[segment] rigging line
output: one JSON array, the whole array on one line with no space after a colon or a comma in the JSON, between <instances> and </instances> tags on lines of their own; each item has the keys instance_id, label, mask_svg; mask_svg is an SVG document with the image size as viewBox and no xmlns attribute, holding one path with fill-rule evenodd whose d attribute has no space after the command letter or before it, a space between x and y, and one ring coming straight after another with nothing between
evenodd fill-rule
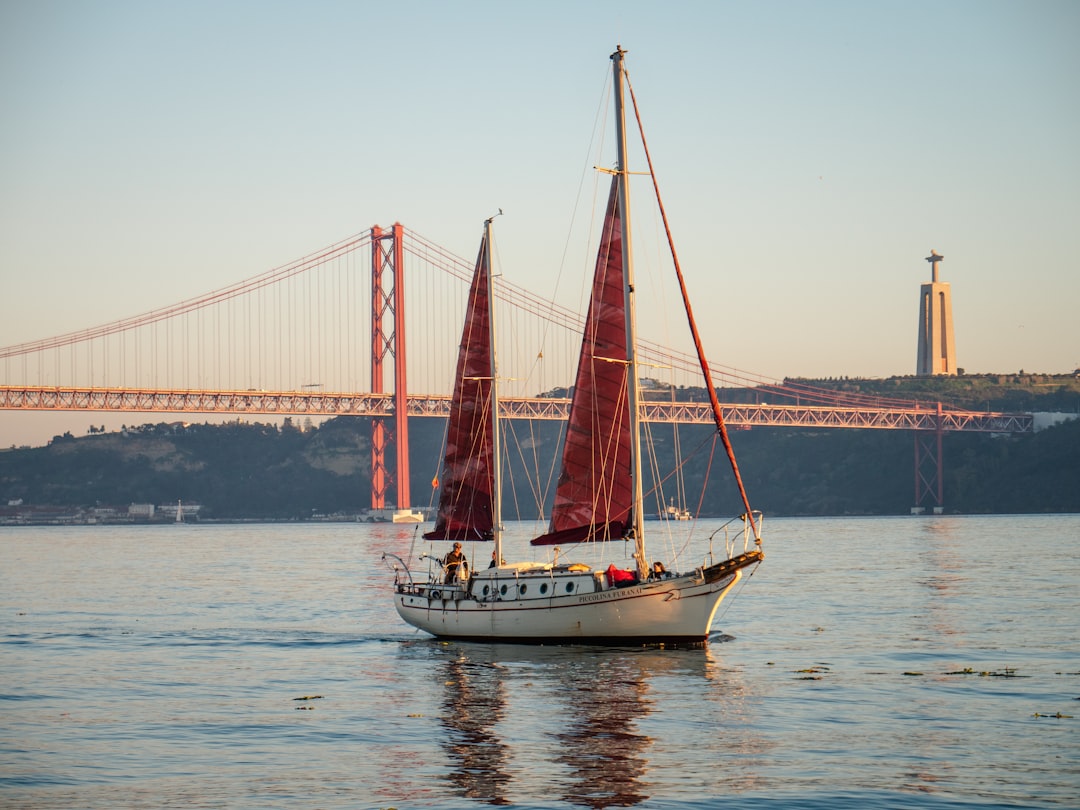
<instances>
[{"instance_id":1,"label":"rigging line","mask_svg":"<svg viewBox=\"0 0 1080 810\"><path fill-rule=\"evenodd\" d=\"M450 426L450 420L446 418L446 426L442 433L442 437L439 450L436 456L436 472L434 477L433 477L428 506L429 510L436 508L436 498L438 494L440 486L445 485L440 481L440 477L445 479L443 467L443 459L445 459L447 439Z\"/></svg>"},{"instance_id":2,"label":"rigging line","mask_svg":"<svg viewBox=\"0 0 1080 810\"><path fill-rule=\"evenodd\" d=\"M533 506L536 510L538 517L542 519L544 510L544 498L541 491L540 478L540 467L535 426L535 420L526 420L528 428L528 437L532 459L532 464L528 463L522 449L522 443L517 434L515 420L501 420L500 424L508 423L504 431L504 436L511 435L533 498ZM511 485L513 489L515 507L520 518L521 509L515 484L511 475ZM556 462L553 454L552 465ZM549 469L549 478L551 473Z\"/></svg>"},{"instance_id":3,"label":"rigging line","mask_svg":"<svg viewBox=\"0 0 1080 810\"><path fill-rule=\"evenodd\" d=\"M579 328L583 322L583 317L580 313L558 304L551 300L544 299L518 284L504 278L497 293L497 299L546 318L560 325L566 322ZM459 280L467 283L471 281L472 266L463 259L447 252L413 231L409 231L413 238L430 250L439 254L443 262L434 266ZM406 243L406 251L421 258L428 258Z\"/></svg>"},{"instance_id":4,"label":"rigging line","mask_svg":"<svg viewBox=\"0 0 1080 810\"><path fill-rule=\"evenodd\" d=\"M685 508L686 497L685 476L682 461L681 441L677 422L673 426L675 456L677 465L676 469L677 475L676 485L680 508Z\"/></svg>"},{"instance_id":5,"label":"rigging line","mask_svg":"<svg viewBox=\"0 0 1080 810\"><path fill-rule=\"evenodd\" d=\"M635 95L628 74L626 79L639 129L643 148L668 241L687 316L708 390L716 424L736 480L746 513L747 518L754 532L755 539L760 545L760 535L757 528L730 440L726 428L716 393L691 307L683 275L678 260L669 224L659 191L658 184L648 148Z\"/></svg>"},{"instance_id":6,"label":"rigging line","mask_svg":"<svg viewBox=\"0 0 1080 810\"><path fill-rule=\"evenodd\" d=\"M695 521L701 513L704 506L704 502L706 494L706 483L710 480L712 466L715 455L715 447L717 435L713 434L707 463L705 473L703 477L703 485L699 494L699 498L697 507L695 511ZM693 457L705 446L703 442L690 456ZM755 528L755 536L757 535L756 526Z\"/></svg>"},{"instance_id":7,"label":"rigging line","mask_svg":"<svg viewBox=\"0 0 1080 810\"><path fill-rule=\"evenodd\" d=\"M717 619L723 619L735 600L746 586L749 580L756 572L761 563L760 560L747 573L745 577L741 577L737 587L730 597L723 600L722 604L723 606L721 612L714 617L714 625Z\"/></svg>"},{"instance_id":8,"label":"rigging line","mask_svg":"<svg viewBox=\"0 0 1080 810\"><path fill-rule=\"evenodd\" d=\"M649 471L654 484L651 490L643 493L643 501L642 506L644 510L644 500L653 495L653 500L657 507L657 512L662 514L663 506L663 493L662 484L666 477L662 477L658 453L655 444L650 423L644 423L643 428L645 439L644 443L648 450L647 457Z\"/></svg>"},{"instance_id":9,"label":"rigging line","mask_svg":"<svg viewBox=\"0 0 1080 810\"><path fill-rule=\"evenodd\" d=\"M535 314L542 319L580 332L584 325L584 316L578 312L549 300L542 299L525 288L512 282L504 280L497 295L498 299ZM656 359L658 365L666 365L686 371L699 369L696 358L686 353L675 352L653 341L639 338L639 346L643 358ZM438 254L447 264L437 265L441 270L467 283L471 277L471 264L435 245L414 231L408 231L421 246ZM775 381L721 364L713 364L713 368L725 369L723 375L725 379L758 383ZM423 256L411 244L411 240L406 242L406 251L417 256ZM594 217L588 240L591 244L595 226ZM597 189L594 183L594 210Z\"/></svg>"},{"instance_id":10,"label":"rigging line","mask_svg":"<svg viewBox=\"0 0 1080 810\"><path fill-rule=\"evenodd\" d=\"M504 487L501 502L501 514L496 518L501 524L508 511L507 506L506 489L508 485L510 492L510 500L513 504L515 519L521 519L521 507L516 484L515 477L512 473L512 466L507 452L504 456L505 461L503 475ZM507 447L508 437L512 432L519 456L521 456L521 449L516 434L511 427L504 427L501 419L499 425L502 429L502 437L503 447ZM526 469L526 478L531 485L531 479ZM522 459L523 467L525 461Z\"/></svg>"},{"instance_id":11,"label":"rigging line","mask_svg":"<svg viewBox=\"0 0 1080 810\"><path fill-rule=\"evenodd\" d=\"M536 315L542 319L580 332L584 325L584 316L578 312L549 300L545 300L521 286L505 279L497 295L498 299ZM639 339L638 343L642 357L656 360L658 365L667 365L683 371L697 371L700 365L694 356L681 352L676 352L651 340ZM459 257L454 256L413 231L409 231L413 238L442 257L448 264L436 265L443 271L467 283L471 277L471 265ZM712 370L721 369L723 379L756 385L764 383L777 384L774 380L722 364L712 363ZM406 250L414 255L422 255L407 242ZM594 209L597 188L594 184ZM590 244L594 230L590 230ZM592 224L595 229L595 218Z\"/></svg>"},{"instance_id":12,"label":"rigging line","mask_svg":"<svg viewBox=\"0 0 1080 810\"><path fill-rule=\"evenodd\" d=\"M711 441L711 446L715 451L715 443L718 435L713 431L708 438L703 440L684 457L675 459L675 466L673 470L660 478L659 468L656 472L657 481L652 490L648 494L659 493L662 498L662 485L676 475L680 475L689 464L703 449ZM703 485L699 495L698 505L695 514L695 521L700 517L706 493L706 487L711 469L711 462L712 454L711 452L706 474L703 478ZM645 423L645 427L651 436L651 423ZM667 505L661 501L661 506Z\"/></svg>"},{"instance_id":13,"label":"rigging line","mask_svg":"<svg viewBox=\"0 0 1080 810\"><path fill-rule=\"evenodd\" d=\"M603 71L604 79L602 84L601 101L597 106L590 141L586 151L586 160L581 172L574 204L570 217L570 226L567 230L559 265L550 299L546 302L550 316L543 320L547 322L547 326L542 326L540 340L541 352L545 346L550 328L555 319L555 301L565 269L571 242L571 238L582 196L582 191L587 177L594 177L591 209L595 212L597 193L596 175L589 172L589 164L594 162L587 157L592 153L595 145L599 153L606 132L610 99L611 72L605 67ZM595 231L595 214L590 218L589 235L586 244L591 244L591 239ZM532 374L539 362L539 353L527 376L531 378ZM586 272L582 274L583 285L588 276L586 263ZM579 291L579 301L582 300L583 291Z\"/></svg>"},{"instance_id":14,"label":"rigging line","mask_svg":"<svg viewBox=\"0 0 1080 810\"><path fill-rule=\"evenodd\" d=\"M549 467L548 472L547 479L544 483L540 502L545 505L551 497L553 501L554 494L557 490L559 470L559 467L554 456L552 462ZM559 426L553 441L556 448L564 446L568 433L569 419L563 419L556 422Z\"/></svg>"}]
</instances>

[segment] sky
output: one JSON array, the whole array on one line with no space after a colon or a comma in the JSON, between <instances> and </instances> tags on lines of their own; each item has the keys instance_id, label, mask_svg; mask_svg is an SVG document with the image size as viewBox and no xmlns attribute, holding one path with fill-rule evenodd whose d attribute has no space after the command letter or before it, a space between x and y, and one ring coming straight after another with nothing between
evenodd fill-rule
<instances>
[{"instance_id":1,"label":"sky","mask_svg":"<svg viewBox=\"0 0 1080 810\"><path fill-rule=\"evenodd\" d=\"M126 318L240 281L379 224L399 222L459 256L474 256L481 221L500 207L500 257L515 282L544 295L565 243L615 45L623 46L683 264L690 277L711 357L760 377L884 377L915 372L919 286L928 280L931 248L944 255L940 277L951 284L958 365L968 372L1068 372L1080 367L1080 2L978 0L877 2L416 2L211 2L0 0L0 347ZM0 446L43 443L66 428L79 435L99 416L0 412Z\"/></svg>"}]
</instances>

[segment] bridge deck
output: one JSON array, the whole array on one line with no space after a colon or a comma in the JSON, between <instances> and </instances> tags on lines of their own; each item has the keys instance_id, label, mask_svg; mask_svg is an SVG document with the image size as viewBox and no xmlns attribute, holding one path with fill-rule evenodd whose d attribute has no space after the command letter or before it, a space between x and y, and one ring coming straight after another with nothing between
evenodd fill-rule
<instances>
[{"instance_id":1,"label":"bridge deck","mask_svg":"<svg viewBox=\"0 0 1080 810\"><path fill-rule=\"evenodd\" d=\"M393 413L393 394L248 391L214 391L0 386L0 410L201 413L328 416L343 415L387 416ZM721 404L725 422L731 427L784 427L890 429L960 432L1032 433L1034 428L1032 414L950 410L941 410L940 417L936 406L900 408L842 407L787 405ZM642 402L643 420L658 423L710 424L713 420L708 402ZM569 409L569 399L511 398L501 400L501 414L510 419L565 420ZM450 397L443 395L409 395L408 415L442 417L448 416Z\"/></svg>"}]
</instances>

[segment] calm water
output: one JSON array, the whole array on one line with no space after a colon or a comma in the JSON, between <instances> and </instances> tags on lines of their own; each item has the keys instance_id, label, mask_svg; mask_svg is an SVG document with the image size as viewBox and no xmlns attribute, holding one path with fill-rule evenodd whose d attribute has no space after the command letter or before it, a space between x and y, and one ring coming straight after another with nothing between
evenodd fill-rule
<instances>
[{"instance_id":1,"label":"calm water","mask_svg":"<svg viewBox=\"0 0 1080 810\"><path fill-rule=\"evenodd\" d=\"M380 561L382 551L409 552L414 530L356 524L38 528L0 529L0 806L25 808L200 807L231 808L600 807L900 808L1080 806L1080 516L1027 517L767 520L765 562L724 607L713 629L723 632L707 650L655 651L477 645L429 641L400 622L390 602L391 575Z\"/></svg>"}]
</instances>

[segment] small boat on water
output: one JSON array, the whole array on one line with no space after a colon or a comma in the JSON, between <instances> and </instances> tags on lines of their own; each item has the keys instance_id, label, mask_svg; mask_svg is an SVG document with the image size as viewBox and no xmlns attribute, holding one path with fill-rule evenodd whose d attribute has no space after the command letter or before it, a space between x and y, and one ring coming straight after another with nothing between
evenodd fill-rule
<instances>
[{"instance_id":1,"label":"small boat on water","mask_svg":"<svg viewBox=\"0 0 1080 810\"><path fill-rule=\"evenodd\" d=\"M669 503L660 514L660 518L667 520L688 521L692 519L692 515L689 509L676 505L673 496Z\"/></svg>"},{"instance_id":2,"label":"small boat on water","mask_svg":"<svg viewBox=\"0 0 1080 810\"><path fill-rule=\"evenodd\" d=\"M547 532L531 540L533 546L559 546L550 561L504 561L501 507L501 455L491 260L492 219L487 219L470 289L449 420L436 524L424 537L430 541L455 543L456 549L417 577L397 555L383 555L395 572L394 604L403 621L436 637L526 643L653 644L706 644L715 612L746 569L762 562L760 515L749 507L676 259L675 269L713 410L717 431L731 463L742 504L741 541L727 545L727 556L679 573L649 562L646 549L633 276L630 236L624 93L629 86L621 47L612 55L618 151L609 194L562 457L562 468ZM619 541L632 544L633 570L560 561L562 546ZM487 569L471 569L460 561L457 550L463 542L493 542L492 563Z\"/></svg>"}]
</instances>

